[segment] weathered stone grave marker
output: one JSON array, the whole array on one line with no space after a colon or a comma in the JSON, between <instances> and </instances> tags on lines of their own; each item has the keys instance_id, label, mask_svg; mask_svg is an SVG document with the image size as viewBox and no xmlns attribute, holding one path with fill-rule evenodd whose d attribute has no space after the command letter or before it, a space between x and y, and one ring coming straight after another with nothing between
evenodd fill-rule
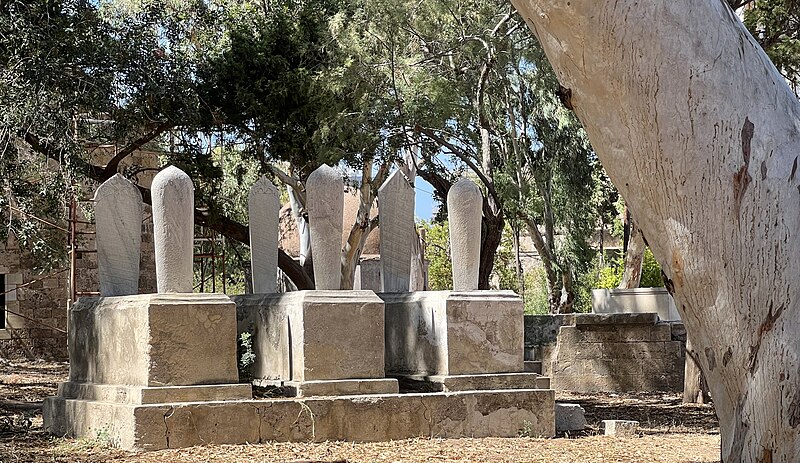
<instances>
[{"instance_id":1,"label":"weathered stone grave marker","mask_svg":"<svg viewBox=\"0 0 800 463\"><path fill-rule=\"evenodd\" d=\"M136 186L118 173L97 188L94 198L95 204L96 242L98 261L98 271L101 296L120 296L137 294L138 290L142 228L142 216L143 206L142 197Z\"/></svg>"},{"instance_id":2,"label":"weathered stone grave marker","mask_svg":"<svg viewBox=\"0 0 800 463\"><path fill-rule=\"evenodd\" d=\"M151 186L157 287L159 293L191 293L193 280L194 224L194 190L192 182L188 175L176 167L170 166L158 173L154 178Z\"/></svg>"},{"instance_id":3,"label":"weathered stone grave marker","mask_svg":"<svg viewBox=\"0 0 800 463\"><path fill-rule=\"evenodd\" d=\"M251 250L251 264L253 293L275 293L277 289L278 243L278 231L280 204L278 189L263 175L250 189L248 201L250 246Z\"/></svg>"},{"instance_id":4,"label":"weathered stone grave marker","mask_svg":"<svg viewBox=\"0 0 800 463\"><path fill-rule=\"evenodd\" d=\"M464 178L452 185L447 196L453 280L453 291L470 291L478 289L478 283L480 260L480 245L482 210L482 195L477 185L468 179Z\"/></svg>"},{"instance_id":5,"label":"weathered stone grave marker","mask_svg":"<svg viewBox=\"0 0 800 463\"><path fill-rule=\"evenodd\" d=\"M343 224L344 185L342 177L336 170L326 165L322 165L311 174L306 182L308 211L315 284L317 290L339 290L341 283L341 247Z\"/></svg>"},{"instance_id":6,"label":"weathered stone grave marker","mask_svg":"<svg viewBox=\"0 0 800 463\"><path fill-rule=\"evenodd\" d=\"M400 170L395 170L378 190L378 200L380 211L380 256L381 282L382 292L408 292L410 282L412 257L411 248L412 242L415 238L414 219L414 190L409 184Z\"/></svg>"}]
</instances>

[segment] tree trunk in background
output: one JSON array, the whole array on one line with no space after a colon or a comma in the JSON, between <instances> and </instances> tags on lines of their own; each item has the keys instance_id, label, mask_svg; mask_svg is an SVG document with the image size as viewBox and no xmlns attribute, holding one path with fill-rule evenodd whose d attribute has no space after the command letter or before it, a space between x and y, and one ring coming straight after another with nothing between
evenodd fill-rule
<instances>
[{"instance_id":1,"label":"tree trunk in background","mask_svg":"<svg viewBox=\"0 0 800 463\"><path fill-rule=\"evenodd\" d=\"M684 380L683 403L689 403L704 404L709 402L710 398L707 384L704 376L699 366L695 360L697 357L697 353L692 347L691 340L687 338L684 371Z\"/></svg>"},{"instance_id":2,"label":"tree trunk in background","mask_svg":"<svg viewBox=\"0 0 800 463\"><path fill-rule=\"evenodd\" d=\"M643 260L646 247L643 235L629 214L628 219L630 233L625 255L624 268L624 272L618 289L630 289L639 287L641 281Z\"/></svg>"},{"instance_id":3,"label":"tree trunk in background","mask_svg":"<svg viewBox=\"0 0 800 463\"><path fill-rule=\"evenodd\" d=\"M482 290L490 289L490 279L496 253L502 238L502 233L504 226L504 219L501 211L496 215L487 213L490 208L487 204L489 200L484 196L484 216L482 221L481 234L481 245L479 275L478 287Z\"/></svg>"},{"instance_id":4,"label":"tree trunk in background","mask_svg":"<svg viewBox=\"0 0 800 463\"><path fill-rule=\"evenodd\" d=\"M726 462L792 462L800 459L800 257L800 103L765 54L728 6L720 0L684 0L645 2L634 0L512 0L539 38L553 67L605 168L626 201L664 270L666 287L672 293L710 387L720 424L722 460Z\"/></svg>"}]
</instances>

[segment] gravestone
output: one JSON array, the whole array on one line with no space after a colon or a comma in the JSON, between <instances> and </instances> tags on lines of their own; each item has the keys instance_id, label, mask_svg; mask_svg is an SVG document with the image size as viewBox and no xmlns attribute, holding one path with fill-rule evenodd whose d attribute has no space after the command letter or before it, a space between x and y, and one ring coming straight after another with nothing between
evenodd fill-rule
<instances>
[{"instance_id":1,"label":"gravestone","mask_svg":"<svg viewBox=\"0 0 800 463\"><path fill-rule=\"evenodd\" d=\"M378 190L378 202L380 210L380 228L381 232L380 247L380 268L382 292L409 292L413 240L416 239L414 223L414 190L409 184L400 170L395 170Z\"/></svg>"},{"instance_id":2,"label":"gravestone","mask_svg":"<svg viewBox=\"0 0 800 463\"><path fill-rule=\"evenodd\" d=\"M447 195L447 199L453 280L453 291L470 291L478 289L478 285L480 258L480 246L482 211L482 195L477 185L467 178L458 181L452 185Z\"/></svg>"},{"instance_id":3,"label":"gravestone","mask_svg":"<svg viewBox=\"0 0 800 463\"><path fill-rule=\"evenodd\" d=\"M309 176L306 186L307 192L307 202L315 283L318 290L339 290L341 283L341 264L343 220L344 185L341 174L334 169L326 165L322 165Z\"/></svg>"},{"instance_id":4,"label":"gravestone","mask_svg":"<svg viewBox=\"0 0 800 463\"><path fill-rule=\"evenodd\" d=\"M194 210L194 191L192 182L188 175L176 167L170 166L155 176L151 185L157 288L159 293L177 292L182 293L191 293L193 280Z\"/></svg>"},{"instance_id":5,"label":"gravestone","mask_svg":"<svg viewBox=\"0 0 800 463\"><path fill-rule=\"evenodd\" d=\"M101 296L121 296L137 294L138 290L143 202L141 194L137 188L120 174L117 174L99 186L95 193L96 244L98 257L98 271Z\"/></svg>"},{"instance_id":6,"label":"gravestone","mask_svg":"<svg viewBox=\"0 0 800 463\"><path fill-rule=\"evenodd\" d=\"M277 292L278 240L278 228L280 205L278 189L263 175L250 189L248 201L252 280L254 293L273 293Z\"/></svg>"}]
</instances>

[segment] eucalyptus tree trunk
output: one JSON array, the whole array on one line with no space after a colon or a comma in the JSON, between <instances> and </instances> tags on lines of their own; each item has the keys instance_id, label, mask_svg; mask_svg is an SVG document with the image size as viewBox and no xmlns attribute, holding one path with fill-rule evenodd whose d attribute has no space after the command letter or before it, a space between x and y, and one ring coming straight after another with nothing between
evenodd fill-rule
<instances>
[{"instance_id":1,"label":"eucalyptus tree trunk","mask_svg":"<svg viewBox=\"0 0 800 463\"><path fill-rule=\"evenodd\" d=\"M512 0L538 37L564 88L571 107L582 121L602 163L634 214L665 274L665 283L675 300L709 384L721 427L723 462L800 462L800 207L800 103L765 54L723 0L640 1L636 0Z\"/></svg>"}]
</instances>

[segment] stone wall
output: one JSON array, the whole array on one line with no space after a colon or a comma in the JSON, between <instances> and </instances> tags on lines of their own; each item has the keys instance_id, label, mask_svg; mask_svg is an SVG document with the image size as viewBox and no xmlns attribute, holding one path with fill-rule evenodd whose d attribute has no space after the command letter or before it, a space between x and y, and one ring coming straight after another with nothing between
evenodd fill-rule
<instances>
[{"instance_id":1,"label":"stone wall","mask_svg":"<svg viewBox=\"0 0 800 463\"><path fill-rule=\"evenodd\" d=\"M0 249L0 273L5 274L6 323L4 329L0 329L0 356L38 356L60 358L66 358L66 338L67 314L66 307L69 272L57 269L44 275L39 274L33 270L33 264L12 235ZM46 326L58 328L54 330Z\"/></svg>"},{"instance_id":2,"label":"stone wall","mask_svg":"<svg viewBox=\"0 0 800 463\"><path fill-rule=\"evenodd\" d=\"M660 322L656 314L587 314L526 316L525 327L525 344L542 363L542 373L550 378L553 389L583 392L669 391L678 393L683 389L685 331L681 323Z\"/></svg>"},{"instance_id":3,"label":"stone wall","mask_svg":"<svg viewBox=\"0 0 800 463\"><path fill-rule=\"evenodd\" d=\"M0 273L6 274L6 329L0 329L0 357L24 356L67 359L66 342L67 312L71 294L69 266L63 267L41 274L35 270L35 264L12 236L0 249ZM98 292L99 288L93 224L78 224L77 230L90 233L79 235L76 256L76 289L80 292ZM139 293L152 293L156 291L154 255L152 234L153 228L149 206L145 206L143 217Z\"/></svg>"}]
</instances>

